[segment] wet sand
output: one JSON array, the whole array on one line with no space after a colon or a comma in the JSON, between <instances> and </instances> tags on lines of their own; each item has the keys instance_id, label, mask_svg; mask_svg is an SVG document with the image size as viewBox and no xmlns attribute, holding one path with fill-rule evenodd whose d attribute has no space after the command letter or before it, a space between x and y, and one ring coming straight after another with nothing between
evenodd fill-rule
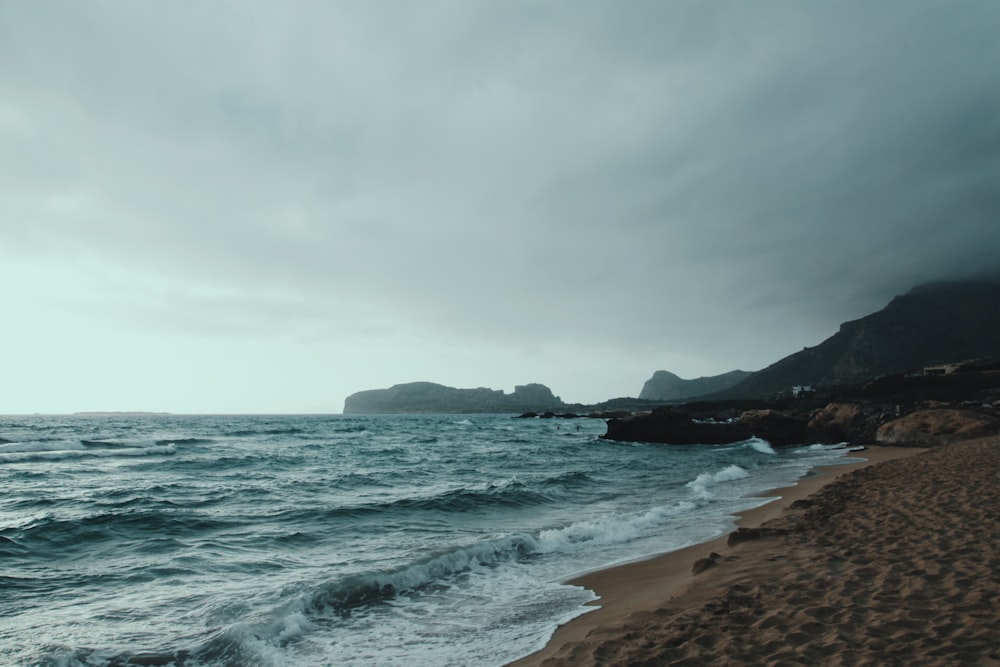
<instances>
[{"instance_id":1,"label":"wet sand","mask_svg":"<svg viewBox=\"0 0 1000 667\"><path fill-rule=\"evenodd\" d=\"M561 626L543 650L514 663L515 667L569 665L858 665L1000 665L1000 436L923 450L874 447L852 455L868 458L866 462L822 469L793 487L772 492L781 499L743 514L736 534L644 561L590 573L570 582L597 591L600 608ZM704 572L691 573L698 561Z\"/></svg>"}]
</instances>

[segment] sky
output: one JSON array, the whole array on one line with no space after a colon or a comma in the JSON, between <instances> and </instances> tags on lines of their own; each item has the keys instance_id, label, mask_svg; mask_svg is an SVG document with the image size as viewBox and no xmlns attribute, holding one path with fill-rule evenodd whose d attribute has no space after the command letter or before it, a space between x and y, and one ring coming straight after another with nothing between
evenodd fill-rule
<instances>
[{"instance_id":1,"label":"sky","mask_svg":"<svg viewBox=\"0 0 1000 667\"><path fill-rule=\"evenodd\" d=\"M688 378L760 368L833 335L841 322L867 315L919 283L1000 274L1000 8L994 0L776 1L409 0L252 2L4 1L0 1L0 258L3 354L0 413L142 410L193 413L339 412L352 392L414 381L510 390L539 381L570 403L637 395L654 371L664 369Z\"/></svg>"}]
</instances>

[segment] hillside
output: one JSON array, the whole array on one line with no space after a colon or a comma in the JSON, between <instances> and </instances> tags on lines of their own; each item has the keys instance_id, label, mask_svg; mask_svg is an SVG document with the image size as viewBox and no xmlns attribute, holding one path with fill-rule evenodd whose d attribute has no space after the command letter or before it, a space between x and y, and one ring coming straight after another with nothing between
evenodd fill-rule
<instances>
[{"instance_id":1,"label":"hillside","mask_svg":"<svg viewBox=\"0 0 1000 667\"><path fill-rule=\"evenodd\" d=\"M752 375L730 389L713 395L712 398L736 398L759 397L787 392L796 386L824 387L864 382L885 375L901 373L941 364L1000 356L1000 283L936 283L918 287L892 300L884 309L862 318L842 324L838 332L820 344L793 354Z\"/></svg>"},{"instance_id":2,"label":"hillside","mask_svg":"<svg viewBox=\"0 0 1000 667\"><path fill-rule=\"evenodd\" d=\"M651 378L645 382L638 398L645 400L662 401L673 401L686 399L725 390L748 378L752 373L740 370L736 370L714 376L701 377L693 379L684 379L671 372L660 370L655 372Z\"/></svg>"}]
</instances>

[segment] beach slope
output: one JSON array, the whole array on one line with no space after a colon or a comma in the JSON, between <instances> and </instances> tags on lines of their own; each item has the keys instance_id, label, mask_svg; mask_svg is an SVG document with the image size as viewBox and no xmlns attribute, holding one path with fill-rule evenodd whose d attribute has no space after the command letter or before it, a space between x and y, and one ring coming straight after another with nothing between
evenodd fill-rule
<instances>
[{"instance_id":1,"label":"beach slope","mask_svg":"<svg viewBox=\"0 0 1000 667\"><path fill-rule=\"evenodd\" d=\"M873 448L861 455L870 456L870 463L834 478L840 469L781 493L782 501L748 513L741 521L744 529L727 538L655 559L590 574L574 582L598 591L602 608L561 627L544 650L515 663L518 667L568 665L1000 665L1000 436L951 444L908 456L906 451ZM692 574L695 561L703 571Z\"/></svg>"}]
</instances>

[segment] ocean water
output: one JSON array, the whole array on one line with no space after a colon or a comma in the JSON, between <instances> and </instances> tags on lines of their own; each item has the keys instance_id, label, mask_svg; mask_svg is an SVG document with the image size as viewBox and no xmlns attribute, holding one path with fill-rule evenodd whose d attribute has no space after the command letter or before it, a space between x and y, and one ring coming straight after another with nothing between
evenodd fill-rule
<instances>
[{"instance_id":1,"label":"ocean water","mask_svg":"<svg viewBox=\"0 0 1000 667\"><path fill-rule=\"evenodd\" d=\"M601 420L523 420L505 416L147 416L0 417L0 665L185 665L189 666L502 665L542 647L558 624L585 612L594 593L561 583L574 574L704 541L732 529L733 513L763 503L753 495L795 481L815 466L843 461L843 449L819 446L774 450L761 439L725 446L665 446L603 441Z\"/></svg>"}]
</instances>

